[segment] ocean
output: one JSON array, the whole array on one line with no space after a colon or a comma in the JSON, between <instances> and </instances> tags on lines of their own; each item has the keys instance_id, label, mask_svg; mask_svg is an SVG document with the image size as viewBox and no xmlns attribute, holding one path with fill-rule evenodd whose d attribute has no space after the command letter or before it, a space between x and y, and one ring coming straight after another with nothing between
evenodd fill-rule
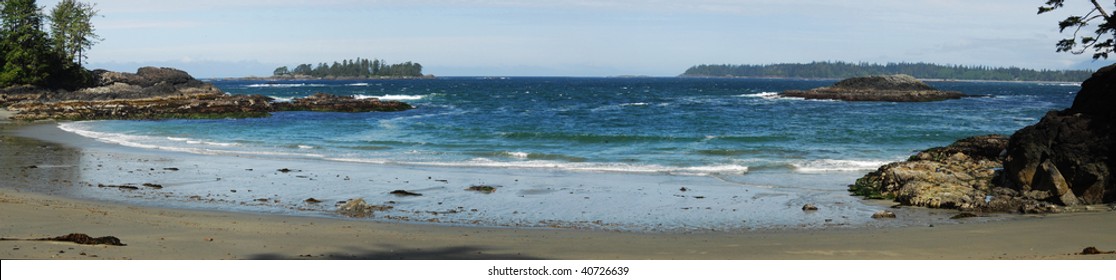
<instances>
[{"instance_id":1,"label":"ocean","mask_svg":"<svg viewBox=\"0 0 1116 280\"><path fill-rule=\"evenodd\" d=\"M58 125L64 130L104 142L135 148L193 154L216 158L230 157L311 162L321 165L343 164L357 170L363 167L399 170L449 170L464 173L507 174L557 174L561 177L630 178L650 178L664 189L680 189L664 182L680 181L691 186L701 182L803 193L821 191L830 199L847 203L843 188L856 178L888 162L904 160L918 150L945 145L963 137L995 133L1007 134L1038 121L1047 111L1069 107L1080 85L1069 83L963 82L928 82L941 90L959 91L975 97L927 103L817 101L777 97L778 91L829 86L834 80L674 78L482 77L446 77L420 80L286 81L213 81L217 87L232 94L262 94L282 101L319 92L408 102L417 108L408 111L359 113L279 112L268 118L248 119L68 122ZM637 228L674 228L696 224L662 218L651 222L635 216L614 221ZM516 226L504 214L472 217L483 225ZM556 220L599 220L575 215L544 214L523 223ZM368 197L382 190L332 192L337 200L350 196ZM778 222L781 218L770 215L768 225L798 226L811 221ZM799 206L802 194L777 203L788 210ZM719 227L732 218L698 223L702 227ZM870 213L871 207L855 206L849 211ZM659 204L633 201L627 208ZM553 190L576 183L568 182L545 187ZM719 206L741 208L726 199ZM331 197L331 192L323 191L314 197ZM869 222L845 217L852 224ZM494 180L512 186L516 181ZM765 220L751 215L743 219Z\"/></svg>"}]
</instances>

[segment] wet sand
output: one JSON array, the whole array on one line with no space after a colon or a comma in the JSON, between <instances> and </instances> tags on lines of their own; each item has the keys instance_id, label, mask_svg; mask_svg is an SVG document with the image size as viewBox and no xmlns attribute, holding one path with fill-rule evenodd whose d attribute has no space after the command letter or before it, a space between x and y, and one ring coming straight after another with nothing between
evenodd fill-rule
<instances>
[{"instance_id":1,"label":"wet sand","mask_svg":"<svg viewBox=\"0 0 1116 280\"><path fill-rule=\"evenodd\" d=\"M782 229L724 232L705 231L699 232L649 233L567 229L455 226L237 212L167 208L88 199L78 199L64 193L70 189L49 186L74 184L76 170L95 167L80 165L81 149L7 135L0 138L4 153L0 173L0 237L26 239L58 236L76 232L97 236L115 236L128 246L82 245L70 243L34 241L0 241L1 259L1002 259L1116 259L1116 255L1077 255L1083 248L1093 246L1103 250L1116 250L1116 212L1099 210L1082 213L1040 216L1020 216L1012 219L897 227ZM75 166L51 163L79 162ZM122 177L132 176L120 171Z\"/></svg>"}]
</instances>

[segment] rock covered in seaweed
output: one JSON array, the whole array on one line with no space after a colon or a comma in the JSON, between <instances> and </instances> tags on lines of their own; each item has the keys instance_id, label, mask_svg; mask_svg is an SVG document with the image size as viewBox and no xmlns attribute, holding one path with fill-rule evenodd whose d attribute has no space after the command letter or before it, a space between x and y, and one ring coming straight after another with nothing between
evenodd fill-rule
<instances>
[{"instance_id":1,"label":"rock covered in seaweed","mask_svg":"<svg viewBox=\"0 0 1116 280\"><path fill-rule=\"evenodd\" d=\"M808 99L819 99L853 101L878 101L901 102L918 102L937 101L961 98L965 94L949 91L940 91L909 75L901 74L897 75L858 77L842 80L829 87L822 87L804 91L798 90L790 90L780 93L781 96L790 97L796 97Z\"/></svg>"},{"instance_id":2,"label":"rock covered in seaweed","mask_svg":"<svg viewBox=\"0 0 1116 280\"><path fill-rule=\"evenodd\" d=\"M375 212L391 210L393 206L375 205L371 205L367 203L361 198L358 198L350 200L337 208L336 212L342 215L357 218L373 217Z\"/></svg>"}]
</instances>

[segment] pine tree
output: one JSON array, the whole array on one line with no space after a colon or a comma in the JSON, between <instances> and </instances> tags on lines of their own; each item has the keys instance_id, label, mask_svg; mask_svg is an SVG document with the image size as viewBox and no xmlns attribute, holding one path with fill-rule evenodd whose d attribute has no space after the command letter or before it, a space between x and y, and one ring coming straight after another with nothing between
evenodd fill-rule
<instances>
[{"instance_id":1,"label":"pine tree","mask_svg":"<svg viewBox=\"0 0 1116 280\"><path fill-rule=\"evenodd\" d=\"M46 33L42 31L43 23L43 16L34 0L5 0L2 12L2 27L1 31L3 39L1 43L5 51L0 62L3 66L0 70L0 87L24 84L42 86L46 86L51 66L52 55Z\"/></svg>"},{"instance_id":2,"label":"pine tree","mask_svg":"<svg viewBox=\"0 0 1116 280\"><path fill-rule=\"evenodd\" d=\"M95 33L95 29L91 21L98 13L93 4L84 3L73 0L62 0L50 12L51 28L51 36L55 50L65 55L68 59L81 65L86 57L83 53L102 39Z\"/></svg>"}]
</instances>

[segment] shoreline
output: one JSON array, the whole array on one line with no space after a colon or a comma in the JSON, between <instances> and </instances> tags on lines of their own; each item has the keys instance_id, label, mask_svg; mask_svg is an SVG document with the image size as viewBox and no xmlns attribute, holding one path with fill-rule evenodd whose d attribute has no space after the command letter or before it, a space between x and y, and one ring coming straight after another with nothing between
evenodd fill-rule
<instances>
[{"instance_id":1,"label":"shoreline","mask_svg":"<svg viewBox=\"0 0 1116 280\"><path fill-rule=\"evenodd\" d=\"M483 227L435 224L420 224L322 217L301 217L285 215L153 207L91 199L68 198L64 188L45 194L26 189L31 187L57 185L81 164L69 167L61 165L34 169L43 176L29 176L24 186L0 186L0 238L43 238L78 232L95 236L116 235L127 247L77 245L70 243L23 241L2 241L1 259L339 259L998 259L1116 259L1116 255L1075 255L1084 247L1095 246L1102 250L1116 250L1115 224L1109 222L1116 212L1108 211L1037 216L1016 216L1011 219L925 226L796 229L723 232L690 232L650 233L558 228ZM10 148L33 150L35 146L62 161L80 159L81 149L20 137L5 136L0 144ZM2 167L5 174L34 163L10 162ZM8 124L2 130L9 130L22 124Z\"/></svg>"},{"instance_id":2,"label":"shoreline","mask_svg":"<svg viewBox=\"0 0 1116 280\"><path fill-rule=\"evenodd\" d=\"M334 210L357 197L383 209L366 219L373 221L434 224L439 225L527 228L553 228L660 233L729 232L877 227L896 227L963 222L950 219L952 211L915 208L890 209L905 218L882 220L869 218L875 212L887 209L893 203L865 200L848 195L846 182L854 179L860 172L820 173L751 172L744 176L732 177L574 171L538 169L420 166L324 160L320 158L247 154L211 154L205 151L185 151L130 147L128 141L112 144L80 136L52 124L26 126L13 132L18 136L46 141L53 146L74 148L74 155L60 154L47 160L31 156L11 161L29 161L9 176L35 184L33 176L55 176L62 183L37 187L38 193L59 193L74 198L146 206L319 217L341 218ZM484 193L465 190L477 185L496 186L496 192ZM981 221L1012 219L1012 215L996 215L977 219ZM822 210L805 212L800 209L805 204L816 204ZM391 194L398 190L420 193L417 197ZM32 165L47 167L28 169Z\"/></svg>"}]
</instances>

